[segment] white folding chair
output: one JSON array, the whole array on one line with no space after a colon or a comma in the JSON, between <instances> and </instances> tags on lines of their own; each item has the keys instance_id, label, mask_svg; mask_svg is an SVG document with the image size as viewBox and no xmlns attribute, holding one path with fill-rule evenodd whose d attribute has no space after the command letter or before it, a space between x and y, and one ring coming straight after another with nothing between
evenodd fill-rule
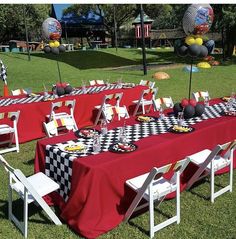
<instances>
[{"instance_id":1,"label":"white folding chair","mask_svg":"<svg viewBox=\"0 0 236 239\"><path fill-rule=\"evenodd\" d=\"M56 225L61 225L62 223L51 209L43 199L42 197L58 189L59 189L59 185L51 179L41 172L38 173L26 178L20 169L15 169L9 165L0 154L0 161L4 166L9 175L9 179L8 188L9 192L8 211L8 216L10 221L13 221L23 234L25 238L27 238L28 226L28 205L32 202L37 202L47 214ZM24 202L23 222L19 221L13 213L12 206L12 194L13 190L18 193L20 197Z\"/></svg>"},{"instance_id":2,"label":"white folding chair","mask_svg":"<svg viewBox=\"0 0 236 239\"><path fill-rule=\"evenodd\" d=\"M211 202L213 203L215 198L228 191L232 192L233 178L233 153L236 146L236 140L232 141L222 145L217 145L212 151L208 149L205 149L199 152L194 154L187 157L190 161L199 167L198 169L193 175L190 179L187 184L187 189L188 189L197 181L209 175L210 173L211 189ZM215 191L214 185L215 173L220 170L227 167L229 167L229 185L228 185L216 192Z\"/></svg>"},{"instance_id":3,"label":"white folding chair","mask_svg":"<svg viewBox=\"0 0 236 239\"><path fill-rule=\"evenodd\" d=\"M136 104L135 111L134 109L133 116L140 113L145 114L146 112L145 107L148 106L149 106L147 113L150 112L152 106L155 112L157 109L155 101L155 98L157 94L158 90L158 88L155 88L153 89L150 88L148 89L143 90L140 96L139 100L134 100L133 103ZM142 109L142 111L139 111L140 106ZM151 97L150 99L150 95L151 93Z\"/></svg>"},{"instance_id":4,"label":"white folding chair","mask_svg":"<svg viewBox=\"0 0 236 239\"><path fill-rule=\"evenodd\" d=\"M120 118L129 118L129 114L125 105L121 106L120 107L120 102L123 96L123 92L120 93L118 93L106 95L104 97L101 105L95 106L96 109L98 109L98 113L96 117L94 125L97 125L98 123L102 118L106 120L106 122L111 122L116 113L118 117L118 120L120 120Z\"/></svg>"},{"instance_id":5,"label":"white folding chair","mask_svg":"<svg viewBox=\"0 0 236 239\"><path fill-rule=\"evenodd\" d=\"M15 89L17 90L13 90L11 91L13 96L22 95L27 95L27 91L23 89Z\"/></svg>"},{"instance_id":6,"label":"white folding chair","mask_svg":"<svg viewBox=\"0 0 236 239\"><path fill-rule=\"evenodd\" d=\"M154 89L155 82L150 81L146 80L141 80L139 84L140 85L147 86L152 89L153 87Z\"/></svg>"},{"instance_id":7,"label":"white folding chair","mask_svg":"<svg viewBox=\"0 0 236 239\"><path fill-rule=\"evenodd\" d=\"M90 82L89 80L90 86L98 85L102 85L105 84L103 80L91 80Z\"/></svg>"},{"instance_id":8,"label":"white folding chair","mask_svg":"<svg viewBox=\"0 0 236 239\"><path fill-rule=\"evenodd\" d=\"M164 97L160 98L157 98L155 101L156 106L158 110L162 107L162 109L164 104L165 108L173 108L174 104L172 98L170 97Z\"/></svg>"},{"instance_id":9,"label":"white folding chair","mask_svg":"<svg viewBox=\"0 0 236 239\"><path fill-rule=\"evenodd\" d=\"M149 205L149 212L150 234L150 238L154 238L154 233L171 224L175 222L180 223L180 176L184 169L185 169L189 162L186 158L185 160L181 160L174 164L169 164L160 168L153 168L150 172L128 180L125 182L128 186L137 192L136 196L129 207L125 215L124 220L127 222L133 213L133 212L141 209ZM161 203L168 194L176 191L176 215L170 218L159 224L155 225L154 222L154 202L156 202L159 206ZM170 180L165 179L163 176L165 173L169 172L172 165L174 173ZM147 202L139 206L138 205L143 197Z\"/></svg>"},{"instance_id":10,"label":"white folding chair","mask_svg":"<svg viewBox=\"0 0 236 239\"><path fill-rule=\"evenodd\" d=\"M47 121L51 121L60 119L64 119L65 120L67 118L72 120L73 124L73 131L79 130L78 129L74 116L74 111L76 100L65 100L67 101L53 102L52 102L51 106L51 110L50 115L46 116L50 119ZM63 106L67 107L68 111L69 112L65 112L57 111ZM59 130L61 129L59 128L58 128ZM63 130L63 127L62 128Z\"/></svg>"},{"instance_id":11,"label":"white folding chair","mask_svg":"<svg viewBox=\"0 0 236 239\"><path fill-rule=\"evenodd\" d=\"M0 113L0 120L6 119L7 118L9 120L9 124L0 124L0 135L8 135L9 133L10 138L6 140L0 142L0 145L4 145L8 143L10 148L8 148L0 150L0 154L6 153L8 152L15 151L19 152L19 143L18 136L17 125L19 117L20 111L16 111L18 112L14 112ZM13 141L15 138L15 145L13 148L12 145ZM11 123L12 121L12 125Z\"/></svg>"},{"instance_id":12,"label":"white folding chair","mask_svg":"<svg viewBox=\"0 0 236 239\"><path fill-rule=\"evenodd\" d=\"M200 99L206 100L205 99L207 96L209 100L210 98L208 91L200 91L198 92L193 92L192 94L192 98L196 100L196 102L199 102Z\"/></svg>"}]
</instances>

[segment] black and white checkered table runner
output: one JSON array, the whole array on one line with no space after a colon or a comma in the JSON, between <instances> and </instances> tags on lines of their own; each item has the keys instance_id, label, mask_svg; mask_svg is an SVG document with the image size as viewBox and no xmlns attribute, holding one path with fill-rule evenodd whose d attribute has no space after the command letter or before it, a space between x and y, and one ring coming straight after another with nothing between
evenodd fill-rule
<instances>
[{"instance_id":1,"label":"black and white checkered table runner","mask_svg":"<svg viewBox=\"0 0 236 239\"><path fill-rule=\"evenodd\" d=\"M46 146L46 160L45 171L46 175L54 179L60 186L59 193L67 202L71 186L72 170L72 166L73 160L79 157L85 157L89 155L94 154L92 149L93 147L93 139L88 139L78 138L78 139L61 143ZM169 127L177 123L177 119L173 116L166 117L162 120L158 120L153 122L139 123L133 125L129 125L125 126L126 135L129 142L134 142L149 136L154 135L162 134L167 132ZM220 113L226 109L226 103L220 103L212 106L206 107L203 115L199 117L195 117L190 119L185 120L184 126L189 126L207 119L221 117ZM107 134L100 137L101 143L101 152L108 151L109 147L114 143L118 141L119 137L120 128L114 128L116 129L109 130ZM78 143L79 141L87 146L86 152L78 154L70 154L63 152L58 148L66 144L74 143ZM236 110L236 104L232 107Z\"/></svg>"},{"instance_id":2,"label":"black and white checkered table runner","mask_svg":"<svg viewBox=\"0 0 236 239\"><path fill-rule=\"evenodd\" d=\"M13 98L1 99L0 102L0 107L7 106L14 104L23 104L35 102L39 102L45 100L54 99L54 95L50 95L46 97L43 95L37 95L39 96L35 96L20 98ZM122 85L115 84L111 84L109 85L93 86L86 88L86 94L89 94L98 93L105 90L120 89L122 88ZM80 95L85 94L82 88L78 89L76 89L72 91L70 95ZM63 97L65 96L60 96Z\"/></svg>"}]
</instances>

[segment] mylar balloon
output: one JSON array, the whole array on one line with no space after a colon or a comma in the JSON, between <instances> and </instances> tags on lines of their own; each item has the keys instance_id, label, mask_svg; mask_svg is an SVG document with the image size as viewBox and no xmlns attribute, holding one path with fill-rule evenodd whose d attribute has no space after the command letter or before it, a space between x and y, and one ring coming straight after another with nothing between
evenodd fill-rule
<instances>
[{"instance_id":1,"label":"mylar balloon","mask_svg":"<svg viewBox=\"0 0 236 239\"><path fill-rule=\"evenodd\" d=\"M188 47L188 54L192 57L198 57L201 51L201 49L199 45L195 44L191 45Z\"/></svg>"},{"instance_id":2,"label":"mylar balloon","mask_svg":"<svg viewBox=\"0 0 236 239\"><path fill-rule=\"evenodd\" d=\"M59 53L59 49L54 47L52 49L51 47L51 52L54 54L58 55Z\"/></svg>"},{"instance_id":3,"label":"mylar balloon","mask_svg":"<svg viewBox=\"0 0 236 239\"><path fill-rule=\"evenodd\" d=\"M44 49L43 49L45 53L50 53L51 52L51 48L49 46L45 46Z\"/></svg>"},{"instance_id":4,"label":"mylar balloon","mask_svg":"<svg viewBox=\"0 0 236 239\"><path fill-rule=\"evenodd\" d=\"M56 87L56 92L58 96L64 95L65 93L65 91L63 87Z\"/></svg>"},{"instance_id":5,"label":"mylar balloon","mask_svg":"<svg viewBox=\"0 0 236 239\"><path fill-rule=\"evenodd\" d=\"M200 104L197 104L195 107L195 116L201 116L204 112L205 108L204 105Z\"/></svg>"},{"instance_id":6,"label":"mylar balloon","mask_svg":"<svg viewBox=\"0 0 236 239\"><path fill-rule=\"evenodd\" d=\"M185 42L188 46L189 45L195 44L195 38L192 36L187 36L185 40Z\"/></svg>"},{"instance_id":7,"label":"mylar balloon","mask_svg":"<svg viewBox=\"0 0 236 239\"><path fill-rule=\"evenodd\" d=\"M203 39L199 37L198 36L195 40L195 43L198 45L202 45L203 43Z\"/></svg>"},{"instance_id":8,"label":"mylar balloon","mask_svg":"<svg viewBox=\"0 0 236 239\"><path fill-rule=\"evenodd\" d=\"M71 93L73 89L71 85L67 85L64 89L65 90L65 94L70 94Z\"/></svg>"},{"instance_id":9,"label":"mylar balloon","mask_svg":"<svg viewBox=\"0 0 236 239\"><path fill-rule=\"evenodd\" d=\"M66 50L65 46L63 45L61 45L58 47L60 52L65 52Z\"/></svg>"},{"instance_id":10,"label":"mylar balloon","mask_svg":"<svg viewBox=\"0 0 236 239\"><path fill-rule=\"evenodd\" d=\"M191 66L186 66L182 69L184 70L182 71L189 72L191 71ZM192 74L193 73L199 72L199 71L198 67L192 66Z\"/></svg>"},{"instance_id":11,"label":"mylar balloon","mask_svg":"<svg viewBox=\"0 0 236 239\"><path fill-rule=\"evenodd\" d=\"M209 31L210 28L212 24L214 16L213 10L209 4L192 4L186 11L183 18L183 28L185 32L187 35L192 34L204 34Z\"/></svg>"},{"instance_id":12,"label":"mylar balloon","mask_svg":"<svg viewBox=\"0 0 236 239\"><path fill-rule=\"evenodd\" d=\"M53 40L57 40L60 39L62 31L61 25L59 21L53 18L48 18L43 22L42 27L42 31L44 38Z\"/></svg>"},{"instance_id":13,"label":"mylar balloon","mask_svg":"<svg viewBox=\"0 0 236 239\"><path fill-rule=\"evenodd\" d=\"M192 118L194 116L195 112L195 107L194 107L191 105L187 105L184 109L184 118L189 119L187 118Z\"/></svg>"},{"instance_id":14,"label":"mylar balloon","mask_svg":"<svg viewBox=\"0 0 236 239\"><path fill-rule=\"evenodd\" d=\"M178 114L179 111L180 113L183 109L183 106L182 108L181 103L175 103L173 109L175 116L179 115Z\"/></svg>"},{"instance_id":15,"label":"mylar balloon","mask_svg":"<svg viewBox=\"0 0 236 239\"><path fill-rule=\"evenodd\" d=\"M199 57L203 58L207 56L208 54L208 49L203 45L199 46L200 48L200 52Z\"/></svg>"}]
</instances>

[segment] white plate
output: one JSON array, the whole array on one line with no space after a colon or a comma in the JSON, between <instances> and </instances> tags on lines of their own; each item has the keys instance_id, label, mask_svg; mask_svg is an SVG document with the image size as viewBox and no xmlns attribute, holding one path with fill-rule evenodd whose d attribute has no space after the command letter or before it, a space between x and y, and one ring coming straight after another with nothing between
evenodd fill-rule
<instances>
[{"instance_id":1,"label":"white plate","mask_svg":"<svg viewBox=\"0 0 236 239\"><path fill-rule=\"evenodd\" d=\"M72 143L59 146L59 149L64 152L72 154L80 154L85 153L86 149L86 145L83 145L85 144L78 142L80 143Z\"/></svg>"}]
</instances>

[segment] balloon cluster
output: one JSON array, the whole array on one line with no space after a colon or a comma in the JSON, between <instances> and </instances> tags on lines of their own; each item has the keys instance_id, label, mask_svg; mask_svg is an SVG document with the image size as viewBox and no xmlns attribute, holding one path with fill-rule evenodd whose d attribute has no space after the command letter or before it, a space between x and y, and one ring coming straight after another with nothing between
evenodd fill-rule
<instances>
[{"instance_id":1,"label":"balloon cluster","mask_svg":"<svg viewBox=\"0 0 236 239\"><path fill-rule=\"evenodd\" d=\"M184 112L184 118L186 119L191 118L195 116L201 116L204 112L205 108L204 105L200 104L197 104L196 100L192 99L189 100L185 98L183 99L182 99L181 103L176 103L173 108L173 110L176 117L178 114L178 112Z\"/></svg>"},{"instance_id":2,"label":"balloon cluster","mask_svg":"<svg viewBox=\"0 0 236 239\"><path fill-rule=\"evenodd\" d=\"M60 22L55 19L50 17L45 20L42 25L42 30L43 36L46 41L48 41L48 43L43 49L45 53L49 53L58 54L61 52L65 52L66 49L65 46L61 45L59 41L61 37L62 30Z\"/></svg>"},{"instance_id":3,"label":"balloon cluster","mask_svg":"<svg viewBox=\"0 0 236 239\"><path fill-rule=\"evenodd\" d=\"M73 89L72 86L67 83L57 83L57 84L53 86L52 91L56 93L59 97L60 96L64 95L69 94L71 93Z\"/></svg>"},{"instance_id":4,"label":"balloon cluster","mask_svg":"<svg viewBox=\"0 0 236 239\"><path fill-rule=\"evenodd\" d=\"M214 16L213 10L209 4L205 4L201 5L197 4L192 4L186 11L183 18L183 29L187 36L185 39L184 44L177 49L178 55L184 57L184 56L197 57L203 58L212 52L215 44L213 40L211 40L204 42L202 35L208 32L212 24Z\"/></svg>"}]
</instances>

